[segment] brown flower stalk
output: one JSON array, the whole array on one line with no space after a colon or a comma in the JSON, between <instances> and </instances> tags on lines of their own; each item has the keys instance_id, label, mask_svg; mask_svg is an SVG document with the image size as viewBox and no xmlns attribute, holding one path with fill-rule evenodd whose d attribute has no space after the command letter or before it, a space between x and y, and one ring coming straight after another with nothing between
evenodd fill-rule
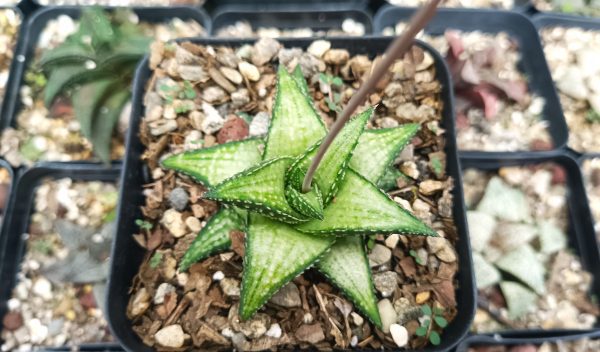
<instances>
[{"instance_id":1,"label":"brown flower stalk","mask_svg":"<svg viewBox=\"0 0 600 352\"><path fill-rule=\"evenodd\" d=\"M423 29L433 16L441 0L431 0L424 6L415 13L411 19L407 28L402 35L395 39L385 52L383 58L375 68L372 74L351 98L345 107L320 146L305 176L302 187L302 192L306 193L310 191L313 177L316 170L329 147L342 128L352 115L353 112L363 103L368 95L388 70L395 60L405 54L411 46L417 34Z\"/></svg>"}]
</instances>

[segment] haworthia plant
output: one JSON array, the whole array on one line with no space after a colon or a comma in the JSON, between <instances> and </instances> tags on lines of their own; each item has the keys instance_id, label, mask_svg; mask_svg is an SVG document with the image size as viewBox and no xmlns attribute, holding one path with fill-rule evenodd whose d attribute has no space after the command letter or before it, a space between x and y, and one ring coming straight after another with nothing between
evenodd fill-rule
<instances>
[{"instance_id":1,"label":"haworthia plant","mask_svg":"<svg viewBox=\"0 0 600 352\"><path fill-rule=\"evenodd\" d=\"M48 78L44 91L44 102L49 107L59 95L70 96L73 102L75 117L80 122L82 135L92 143L95 154L105 162L110 162L110 148L113 131L124 106L130 98L129 86L137 63L147 52L151 39L143 35L139 26L133 25L119 14L119 10L115 10L115 14L109 15L102 9L95 7L83 9L78 29L59 46L44 53L38 63Z\"/></svg>"},{"instance_id":2,"label":"haworthia plant","mask_svg":"<svg viewBox=\"0 0 600 352\"><path fill-rule=\"evenodd\" d=\"M229 248L231 244L230 236L230 232L234 230L245 230L244 221L235 209L228 209L224 208L219 210L207 223L202 229L192 243L179 264L179 269L183 271L188 269L191 265L219 251Z\"/></svg>"},{"instance_id":3,"label":"haworthia plant","mask_svg":"<svg viewBox=\"0 0 600 352\"><path fill-rule=\"evenodd\" d=\"M163 160L162 166L191 176L209 187L206 197L249 212L246 228L246 243L239 313L242 319L248 319L277 291L295 277L313 265L330 279L359 310L377 326L382 327L370 270L366 256L365 237L369 234L399 234L437 236L436 232L388 197L377 185L384 177L391 178L400 174L391 167L396 156L420 128L415 123L394 128L365 132L365 127L374 110L370 108L356 115L342 130L326 153L316 172L311 191L305 194L301 190L301 182L310 163L327 131L311 101L307 84L298 67L291 75L282 65L278 71L277 89L270 127L265 141L264 154L259 152L262 141L255 139L228 143L210 148L188 151ZM228 237L223 234L232 224L215 229L223 212L219 212L216 219L206 225L180 264L180 270L186 270L194 260L199 260L229 245Z\"/></svg>"}]
</instances>

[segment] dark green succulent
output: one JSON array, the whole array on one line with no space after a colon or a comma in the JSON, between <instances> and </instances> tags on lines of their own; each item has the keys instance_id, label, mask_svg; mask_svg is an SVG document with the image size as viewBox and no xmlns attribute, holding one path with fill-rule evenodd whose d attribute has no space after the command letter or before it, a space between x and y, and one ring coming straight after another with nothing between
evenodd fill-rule
<instances>
[{"instance_id":1,"label":"dark green succulent","mask_svg":"<svg viewBox=\"0 0 600 352\"><path fill-rule=\"evenodd\" d=\"M69 96L72 101L75 115L81 126L81 132L92 144L96 155L105 162L110 162L110 148L112 134L123 107L130 98L130 83L138 62L146 53L151 40L142 33L140 27L127 19L129 13L119 9L110 15L98 7L83 9L77 32L69 36L63 44L44 53L38 62L48 79L44 91L44 101L47 106L51 105L58 96Z\"/></svg>"}]
</instances>

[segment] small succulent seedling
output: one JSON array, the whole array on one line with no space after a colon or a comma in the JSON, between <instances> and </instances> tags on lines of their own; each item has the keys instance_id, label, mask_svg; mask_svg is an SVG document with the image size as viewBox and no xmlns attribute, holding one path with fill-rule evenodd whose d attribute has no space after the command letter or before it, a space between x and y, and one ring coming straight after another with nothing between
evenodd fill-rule
<instances>
[{"instance_id":1,"label":"small succulent seedling","mask_svg":"<svg viewBox=\"0 0 600 352\"><path fill-rule=\"evenodd\" d=\"M319 81L326 86L328 90L328 97L325 98L325 102L330 110L336 112L341 112L341 94L337 92L334 92L334 87L342 88L343 84L343 80L339 77L330 75L325 73L320 73L319 77Z\"/></svg>"},{"instance_id":2,"label":"small succulent seedling","mask_svg":"<svg viewBox=\"0 0 600 352\"><path fill-rule=\"evenodd\" d=\"M205 198L219 201L223 207L215 214L200 232L181 261L179 270L186 270L194 263L230 246L230 230L240 229L245 232L244 265L239 312L242 319L248 319L283 286L313 265L334 284L377 326L382 327L365 247L369 234L400 234L437 236L436 232L388 197L377 185L403 147L409 142L419 129L419 124L409 124L387 129L365 130L365 126L374 111L370 108L357 115L345 125L326 152L316 172L309 192L302 192L302 183L310 164L327 132L326 128L312 104L306 82L298 66L292 75L281 65L277 75L277 90L268 134L265 140L253 138L185 152L168 157L162 162L162 166L188 175L209 187Z\"/></svg>"},{"instance_id":3,"label":"small succulent seedling","mask_svg":"<svg viewBox=\"0 0 600 352\"><path fill-rule=\"evenodd\" d=\"M147 231L151 231L153 227L153 224L147 221L140 219L136 219L135 222L136 225L141 229L147 232Z\"/></svg>"},{"instance_id":4,"label":"small succulent seedling","mask_svg":"<svg viewBox=\"0 0 600 352\"><path fill-rule=\"evenodd\" d=\"M160 252L155 252L153 256L150 258L149 265L152 269L156 269L160 264L162 260L163 254Z\"/></svg>"},{"instance_id":5,"label":"small succulent seedling","mask_svg":"<svg viewBox=\"0 0 600 352\"><path fill-rule=\"evenodd\" d=\"M129 86L137 63L146 53L151 39L143 35L139 26L128 21L120 9L110 16L100 8L92 7L83 10L78 29L59 46L44 53L38 63L47 78L44 89L44 101L47 106L51 105L58 96L70 96L76 117L79 122L82 134L92 143L95 154L105 162L110 162L110 149L112 134L124 106L130 98ZM30 79L36 79L30 73Z\"/></svg>"},{"instance_id":6,"label":"small succulent seedling","mask_svg":"<svg viewBox=\"0 0 600 352\"><path fill-rule=\"evenodd\" d=\"M600 123L600 114L593 109L590 109L586 114L586 120L590 123L594 124L596 123Z\"/></svg>"},{"instance_id":7,"label":"small succulent seedling","mask_svg":"<svg viewBox=\"0 0 600 352\"><path fill-rule=\"evenodd\" d=\"M442 329L446 327L448 323L446 319L443 316L443 309L436 307L432 309L429 305L426 304L420 307L424 317L422 324L416 331L416 335L423 337L428 336L430 343L437 346L441 343L441 339L440 334L436 331L432 330L434 326L434 323L440 328Z\"/></svg>"},{"instance_id":8,"label":"small succulent seedling","mask_svg":"<svg viewBox=\"0 0 600 352\"><path fill-rule=\"evenodd\" d=\"M409 255L414 259L416 263L420 265L424 265L426 264L418 254L416 251L411 249L409 252Z\"/></svg>"}]
</instances>

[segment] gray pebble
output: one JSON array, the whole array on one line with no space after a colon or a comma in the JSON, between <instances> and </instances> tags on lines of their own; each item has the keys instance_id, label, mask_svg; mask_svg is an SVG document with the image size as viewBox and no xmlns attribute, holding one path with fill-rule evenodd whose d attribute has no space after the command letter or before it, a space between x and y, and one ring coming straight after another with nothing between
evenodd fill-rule
<instances>
[{"instance_id":1,"label":"gray pebble","mask_svg":"<svg viewBox=\"0 0 600 352\"><path fill-rule=\"evenodd\" d=\"M173 189L169 195L169 201L170 203L173 207L174 208L179 211L183 211L187 207L189 200L189 196L187 192L182 188L178 187Z\"/></svg>"}]
</instances>

